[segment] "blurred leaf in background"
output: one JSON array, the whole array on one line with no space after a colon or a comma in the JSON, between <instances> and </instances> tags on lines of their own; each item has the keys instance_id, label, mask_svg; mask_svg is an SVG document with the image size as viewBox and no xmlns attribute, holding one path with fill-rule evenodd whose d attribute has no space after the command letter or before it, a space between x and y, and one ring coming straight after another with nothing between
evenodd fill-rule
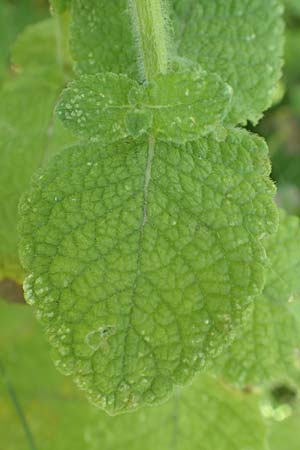
<instances>
[{"instance_id":1,"label":"blurred leaf in background","mask_svg":"<svg viewBox=\"0 0 300 450\"><path fill-rule=\"evenodd\" d=\"M49 16L48 0L0 0L0 84L3 79L9 63L9 50L11 45L14 41L19 33L28 25Z\"/></svg>"},{"instance_id":2,"label":"blurred leaf in background","mask_svg":"<svg viewBox=\"0 0 300 450\"><path fill-rule=\"evenodd\" d=\"M285 63L282 82L279 91L283 93L283 97L281 101L273 106L273 108L268 112L258 126L256 130L267 139L270 149L273 168L272 175L278 186L278 204L292 214L300 214L300 62L300 4L299 0L285 0L286 12L286 32Z\"/></svg>"}]
</instances>

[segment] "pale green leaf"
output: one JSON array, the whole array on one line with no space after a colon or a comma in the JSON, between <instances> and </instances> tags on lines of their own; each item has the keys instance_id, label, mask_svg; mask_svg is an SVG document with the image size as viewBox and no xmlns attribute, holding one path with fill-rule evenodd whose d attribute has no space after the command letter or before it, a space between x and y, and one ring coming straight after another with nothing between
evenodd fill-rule
<instances>
[{"instance_id":1,"label":"pale green leaf","mask_svg":"<svg viewBox=\"0 0 300 450\"><path fill-rule=\"evenodd\" d=\"M264 110L271 106L281 74L281 70L283 54L283 24L281 16L283 8L280 0L251 0L247 1L235 0L230 1L218 0L172 0L174 11L173 17L175 25L176 46L179 55L197 61L206 71L218 73L233 89L232 109L228 116L228 122L234 124L240 123L244 124L249 120L254 123L260 119Z\"/></svg>"},{"instance_id":2,"label":"pale green leaf","mask_svg":"<svg viewBox=\"0 0 300 450\"><path fill-rule=\"evenodd\" d=\"M118 75L111 73L82 76L78 81L73 81L63 93L58 109L58 113L65 125L80 135L87 137L94 141L103 141L112 142L132 136L138 136L150 131L156 136L167 141L183 142L196 139L213 131L220 126L230 106L231 89L220 80L218 76L201 71L196 70L157 76L150 85L142 86L125 75Z\"/></svg>"},{"instance_id":3,"label":"pale green leaf","mask_svg":"<svg viewBox=\"0 0 300 450\"><path fill-rule=\"evenodd\" d=\"M57 109L58 115L63 121L65 125L78 134L90 138L94 141L102 141L113 142L129 136L129 132L126 126L126 113L134 108L129 103L128 97L131 89L139 89L139 84L125 75L119 75L111 73L104 73L91 76L83 76L78 80L74 81L64 90Z\"/></svg>"},{"instance_id":4,"label":"pale green leaf","mask_svg":"<svg viewBox=\"0 0 300 450\"><path fill-rule=\"evenodd\" d=\"M28 302L35 305L37 316L42 320L52 346L56 349L55 359L58 366L67 373L72 373L79 386L87 390L93 402L113 413L160 401L170 394L173 385L184 383L227 343L232 328L241 318L251 296L261 291L264 279L265 253L261 240L266 233L273 233L277 219L277 212L272 200L274 186L268 178L270 168L266 146L263 140L242 130L231 130L223 143L209 138L184 146L144 140L121 142L109 146L87 144L73 147L59 155L44 173L37 177L31 189L22 202L20 231L22 260L27 273L25 289Z\"/></svg>"},{"instance_id":5,"label":"pale green leaf","mask_svg":"<svg viewBox=\"0 0 300 450\"><path fill-rule=\"evenodd\" d=\"M300 380L300 320L293 313L292 307L297 307L300 294L300 223L298 218L282 214L278 233L273 237L269 238L266 248L270 261L266 279L266 284L262 295L256 298L252 310L243 327L231 347L221 356L222 373L227 379L235 383L248 384L270 384L277 381L288 379L298 384ZM299 305L297 313L299 317Z\"/></svg>"},{"instance_id":6,"label":"pale green leaf","mask_svg":"<svg viewBox=\"0 0 300 450\"><path fill-rule=\"evenodd\" d=\"M19 262L17 248L17 209L20 196L27 187L34 171L43 164L64 145L75 141L54 116L54 107L65 82L66 75L56 63L55 54L55 29L53 21L46 21L27 30L16 45L15 50L15 62L19 64L22 73L7 80L0 92L0 151L1 155L0 176L0 193L1 197L0 208L1 223L0 232L0 279L12 279L22 282L22 270ZM35 61L33 73L31 63L26 63L26 55L31 58L35 53L36 57L41 54L40 40L45 54L39 65Z\"/></svg>"},{"instance_id":7,"label":"pale green leaf","mask_svg":"<svg viewBox=\"0 0 300 450\"><path fill-rule=\"evenodd\" d=\"M103 450L153 450L160 449L203 450L263 450L266 437L266 426L259 410L258 399L255 395L243 394L205 376L195 379L193 385L181 391L177 391L173 398L161 406L141 409L133 413L112 417L95 409L78 395L67 378L62 378L52 366L48 357L48 349L40 330L29 309L25 307L6 305L0 301L0 330L1 352L0 393L0 428L1 444L5 450L21 450L29 448L20 414L25 418L28 429L37 448L45 450L99 450L99 441ZM11 394L12 389L21 411L16 410Z\"/></svg>"},{"instance_id":8,"label":"pale green leaf","mask_svg":"<svg viewBox=\"0 0 300 450\"><path fill-rule=\"evenodd\" d=\"M196 139L213 131L221 125L229 110L232 91L230 87L224 83L217 75L208 73L197 68L191 71L187 71L180 73L169 73L165 75L158 75L150 85L145 88L142 96L136 98L141 101L142 108L152 111L153 117L153 126L154 134L161 139L178 142L183 142Z\"/></svg>"}]
</instances>

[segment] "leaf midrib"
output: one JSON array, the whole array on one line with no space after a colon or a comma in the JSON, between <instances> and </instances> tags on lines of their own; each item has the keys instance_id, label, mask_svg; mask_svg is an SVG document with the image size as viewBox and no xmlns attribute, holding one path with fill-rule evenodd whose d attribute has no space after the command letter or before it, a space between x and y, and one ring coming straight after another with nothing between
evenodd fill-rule
<instances>
[{"instance_id":1,"label":"leaf midrib","mask_svg":"<svg viewBox=\"0 0 300 450\"><path fill-rule=\"evenodd\" d=\"M122 374L124 374L125 361L126 355L127 340L128 336L128 331L131 325L134 305L134 299L136 292L138 280L141 272L140 268L141 264L143 242L144 238L144 230L148 220L148 206L149 186L151 181L152 171L152 165L155 154L155 139L153 136L149 136L146 163L144 174L143 195L143 202L142 215L140 223L138 245L137 253L136 272L132 287L131 303L130 307L129 314L125 335L122 354L122 360L121 364L122 370ZM122 379L120 383L123 381Z\"/></svg>"}]
</instances>

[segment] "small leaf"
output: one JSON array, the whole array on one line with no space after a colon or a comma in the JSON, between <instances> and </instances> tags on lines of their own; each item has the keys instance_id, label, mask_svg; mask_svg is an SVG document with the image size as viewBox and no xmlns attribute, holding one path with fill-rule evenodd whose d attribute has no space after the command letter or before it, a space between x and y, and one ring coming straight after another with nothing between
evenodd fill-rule
<instances>
[{"instance_id":1,"label":"small leaf","mask_svg":"<svg viewBox=\"0 0 300 450\"><path fill-rule=\"evenodd\" d=\"M180 73L170 73L166 75L159 75L148 85L143 86L123 75L117 75L111 73L83 76L78 81L73 81L63 93L62 97L57 109L59 116L68 127L78 134L89 138L93 141L113 142L132 136L137 137L150 131L161 139L180 143L196 139L213 131L220 126L228 111L230 105L231 89L220 80L218 76L197 70Z\"/></svg>"},{"instance_id":2,"label":"small leaf","mask_svg":"<svg viewBox=\"0 0 300 450\"><path fill-rule=\"evenodd\" d=\"M131 111L126 113L125 120L127 130L128 134L134 137L137 137L144 134L148 131L153 128L153 116L151 111L139 110Z\"/></svg>"},{"instance_id":3,"label":"small leaf","mask_svg":"<svg viewBox=\"0 0 300 450\"><path fill-rule=\"evenodd\" d=\"M180 73L171 73L164 75L158 75L150 85L145 88L145 94L142 103L143 108L148 108L153 112L154 122L154 133L161 139L177 142L185 142L190 140L194 140L215 130L217 126L221 124L229 110L232 91L230 87L224 83L217 75L208 73L198 68L192 71L188 71Z\"/></svg>"},{"instance_id":4,"label":"small leaf","mask_svg":"<svg viewBox=\"0 0 300 450\"><path fill-rule=\"evenodd\" d=\"M106 73L89 76L83 76L78 80L73 81L63 92L61 99L57 108L57 113L66 126L78 134L91 138L92 141L114 142L127 137L132 133L133 129L127 129L127 126L132 127L133 125L132 118L126 118L127 112L132 111L133 107L129 104L128 97L129 91L134 88L138 89L139 85L125 75L118 75L111 73ZM141 124L145 124L145 117L141 118Z\"/></svg>"},{"instance_id":5,"label":"small leaf","mask_svg":"<svg viewBox=\"0 0 300 450\"><path fill-rule=\"evenodd\" d=\"M62 152L35 182L21 204L21 256L26 271L25 294L28 302L33 305L46 330L54 352L55 363L66 373L72 373L78 385L87 390L91 401L113 414L163 400L170 394L173 385L184 384L213 356L221 350L250 302L249 296L260 293L264 282L265 253L261 240L265 234L274 232L278 214L273 203L274 186L268 178L270 167L264 140L241 130L230 130L225 141L221 142L208 138L184 146L144 140L119 142L112 145L79 145ZM103 329L114 330L107 334L98 331Z\"/></svg>"}]
</instances>

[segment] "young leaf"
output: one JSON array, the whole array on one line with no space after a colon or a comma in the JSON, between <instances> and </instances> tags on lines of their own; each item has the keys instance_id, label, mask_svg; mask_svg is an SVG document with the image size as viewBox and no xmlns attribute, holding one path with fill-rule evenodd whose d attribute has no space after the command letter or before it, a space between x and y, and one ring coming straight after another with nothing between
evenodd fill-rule
<instances>
[{"instance_id":1,"label":"young leaf","mask_svg":"<svg viewBox=\"0 0 300 450\"><path fill-rule=\"evenodd\" d=\"M221 357L222 373L227 379L234 383L245 384L267 384L284 379L289 379L295 383L299 384L300 378L299 356L300 348L300 319L293 314L292 307L299 305L300 287L300 255L299 251L300 237L300 223L298 218L282 213L279 231L274 237L269 238L267 246L267 252L270 259L270 266L267 273L266 284L262 295L255 300L252 311L233 344Z\"/></svg>"},{"instance_id":2,"label":"young leaf","mask_svg":"<svg viewBox=\"0 0 300 450\"><path fill-rule=\"evenodd\" d=\"M139 100L143 108L152 111L153 117L153 133L161 139L180 143L190 141L206 135L213 131L221 125L229 110L232 91L230 87L224 83L217 75L208 73L198 68L193 70L179 73L170 73L163 75L161 74L154 78L153 82L143 90L143 94Z\"/></svg>"},{"instance_id":3,"label":"young leaf","mask_svg":"<svg viewBox=\"0 0 300 450\"><path fill-rule=\"evenodd\" d=\"M60 92L64 85L66 74L57 64L56 58L55 23L51 20L32 27L25 31L16 45L13 57L14 63L19 65L21 74L7 81L0 92L0 151L1 155L0 176L0 191L1 195L0 212L1 217L0 238L0 279L11 279L22 282L23 274L19 261L17 249L17 207L20 196L29 185L29 181L34 171L43 164L64 145L75 141L53 115L53 110ZM39 65L30 63L29 59L33 54L41 56ZM43 43L42 49L39 42Z\"/></svg>"},{"instance_id":4,"label":"young leaf","mask_svg":"<svg viewBox=\"0 0 300 450\"><path fill-rule=\"evenodd\" d=\"M230 87L223 83L218 76L197 70L180 73L172 73L156 76L149 86L141 86L136 82L125 75L118 75L111 73L92 75L84 75L78 81L73 81L63 93L58 109L58 113L65 125L78 134L89 138L93 141L112 142L132 136L138 136L151 131L154 135L166 140L178 142L185 142L189 140L194 140L212 131L220 125L230 106L231 91Z\"/></svg>"},{"instance_id":5,"label":"young leaf","mask_svg":"<svg viewBox=\"0 0 300 450\"><path fill-rule=\"evenodd\" d=\"M83 76L78 80L74 81L64 90L59 104L57 108L58 114L66 126L70 128L72 131L89 138L93 141L114 142L129 136L129 132L126 126L126 116L127 112L134 108L129 103L128 97L130 90L139 88L138 83L124 75L119 75L111 73L106 73L89 76Z\"/></svg>"},{"instance_id":6,"label":"young leaf","mask_svg":"<svg viewBox=\"0 0 300 450\"><path fill-rule=\"evenodd\" d=\"M78 145L60 154L34 182L21 207L21 257L28 275L25 285L27 301L33 304L56 351L56 363L63 370L74 375L78 385L87 390L92 401L113 414L145 404L158 402L168 396L174 384L184 384L213 355L219 351L229 337L232 328L241 318L251 296L260 292L264 281L265 252L260 241L266 233L272 233L276 225L277 213L272 200L274 187L268 178L270 168L265 144L261 139L242 130L231 130L224 142L217 142L212 137L181 146L148 140L119 142L112 145Z\"/></svg>"}]
</instances>

